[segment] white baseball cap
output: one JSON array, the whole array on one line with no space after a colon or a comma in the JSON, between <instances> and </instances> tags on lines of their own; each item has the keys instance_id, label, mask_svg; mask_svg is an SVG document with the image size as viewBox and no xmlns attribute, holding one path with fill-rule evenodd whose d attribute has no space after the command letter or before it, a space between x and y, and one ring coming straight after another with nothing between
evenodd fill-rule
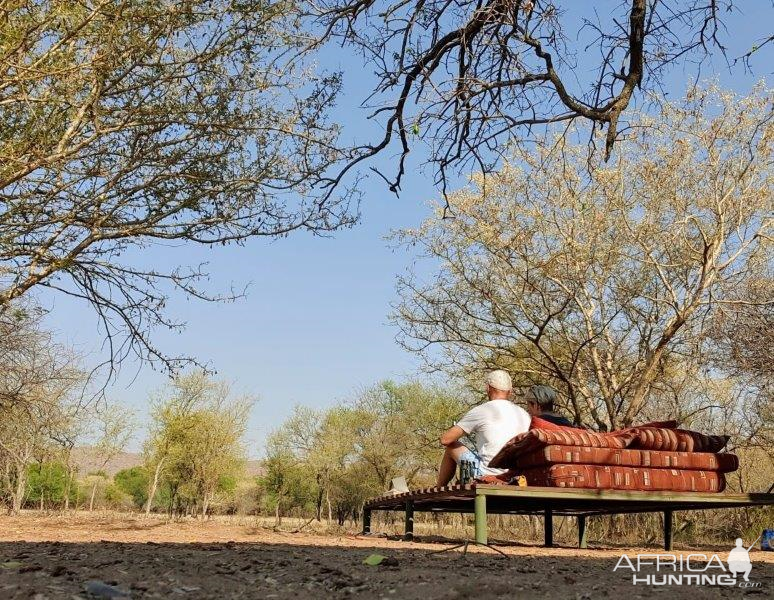
<instances>
[{"instance_id":1,"label":"white baseball cap","mask_svg":"<svg viewBox=\"0 0 774 600\"><path fill-rule=\"evenodd\" d=\"M510 391L512 388L512 381L510 376L505 370L494 370L487 374L485 381L487 385L502 391Z\"/></svg>"}]
</instances>

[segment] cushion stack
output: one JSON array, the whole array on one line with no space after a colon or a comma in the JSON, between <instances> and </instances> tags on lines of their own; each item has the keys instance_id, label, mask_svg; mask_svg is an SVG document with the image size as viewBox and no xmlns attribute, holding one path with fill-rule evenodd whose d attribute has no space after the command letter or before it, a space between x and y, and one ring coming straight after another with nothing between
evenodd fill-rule
<instances>
[{"instance_id":1,"label":"cushion stack","mask_svg":"<svg viewBox=\"0 0 774 600\"><path fill-rule=\"evenodd\" d=\"M607 433L598 433L576 428L559 427L537 418L533 418L532 428L509 441L488 465L509 470L509 475L524 475L528 485L583 488L629 490L722 492L726 484L724 473L738 469L738 459L734 454L721 452L729 440L728 436L715 436L678 428L674 422L658 422Z\"/></svg>"}]
</instances>

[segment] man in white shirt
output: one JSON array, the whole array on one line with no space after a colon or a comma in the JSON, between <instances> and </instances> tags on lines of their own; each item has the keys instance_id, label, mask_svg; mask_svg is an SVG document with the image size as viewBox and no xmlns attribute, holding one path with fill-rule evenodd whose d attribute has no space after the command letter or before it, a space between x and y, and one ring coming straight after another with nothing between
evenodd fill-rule
<instances>
[{"instance_id":1,"label":"man in white shirt","mask_svg":"<svg viewBox=\"0 0 774 600\"><path fill-rule=\"evenodd\" d=\"M439 441L446 448L439 470L437 486L446 486L454 476L458 463L464 460L474 464L474 477L502 474L505 470L489 468L488 463L511 438L528 430L530 425L530 417L528 413L509 400L512 388L512 382L508 373L502 370L496 370L489 373L486 379L488 401L481 404L468 411L455 425L442 434ZM475 450L469 449L458 440L465 435L475 438Z\"/></svg>"}]
</instances>

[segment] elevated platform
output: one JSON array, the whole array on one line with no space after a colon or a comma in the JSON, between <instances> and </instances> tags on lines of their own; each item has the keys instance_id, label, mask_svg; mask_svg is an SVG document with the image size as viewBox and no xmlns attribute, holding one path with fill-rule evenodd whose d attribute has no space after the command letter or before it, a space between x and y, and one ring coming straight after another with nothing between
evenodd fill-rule
<instances>
[{"instance_id":1,"label":"elevated platform","mask_svg":"<svg viewBox=\"0 0 774 600\"><path fill-rule=\"evenodd\" d=\"M573 516L578 518L579 547L586 548L586 518L595 515L658 512L664 513L664 547L669 551L672 547L672 521L674 511L774 506L774 493L737 494L684 492L653 492L544 487L526 487L503 485L468 484L419 489L405 493L374 498L364 505L364 533L370 532L371 513L376 510L405 512L405 539L413 538L413 512L442 512L473 513L475 517L475 543L487 544L487 531L486 518L488 514L531 514L544 516L545 546L553 546L553 516Z\"/></svg>"}]
</instances>

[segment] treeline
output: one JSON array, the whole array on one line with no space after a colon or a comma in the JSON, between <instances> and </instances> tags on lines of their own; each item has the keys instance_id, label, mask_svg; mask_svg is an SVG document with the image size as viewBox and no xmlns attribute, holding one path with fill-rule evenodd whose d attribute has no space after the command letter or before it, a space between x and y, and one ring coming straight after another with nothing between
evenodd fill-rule
<instances>
[{"instance_id":1,"label":"treeline","mask_svg":"<svg viewBox=\"0 0 774 600\"><path fill-rule=\"evenodd\" d=\"M262 508L272 510L279 524L284 514L343 523L348 519L357 519L364 501L389 489L393 477L404 476L410 486L433 482L440 457L438 438L468 407L469 395L460 390L410 383L399 384L386 381L361 391L353 400L323 411L298 406L294 413L267 441L266 474L261 478Z\"/></svg>"},{"instance_id":2,"label":"treeline","mask_svg":"<svg viewBox=\"0 0 774 600\"><path fill-rule=\"evenodd\" d=\"M242 441L253 398L233 396L227 384L215 381L200 371L176 377L150 399L151 411L149 434L143 445L142 465L119 471L111 478L106 471L108 464L124 451L137 426L133 416L125 407L108 404L102 399L88 398L84 392L85 377L75 368L76 360L66 360L61 364L52 362L47 370L36 365L25 375L17 371L20 388L13 401L0 407L0 499L12 514L26 508L51 509L109 508L167 512L171 515L206 516L214 505L220 510L236 511L235 499L245 485L245 451ZM22 349L45 350L52 361L62 360L62 348L51 345L50 339L40 334L39 323L27 315L20 315L14 326L28 331ZM85 453L94 468L84 473L79 471ZM246 493L256 496L257 482Z\"/></svg>"},{"instance_id":3,"label":"treeline","mask_svg":"<svg viewBox=\"0 0 774 600\"><path fill-rule=\"evenodd\" d=\"M385 381L360 391L351 400L322 411L298 405L289 419L270 435L258 473L248 474L244 436L253 398L235 396L226 383L215 381L200 371L177 377L152 396L148 434L142 449L142 464L119 470L111 477L106 468L124 449L134 430L134 418L121 406L95 408L73 402L68 395L28 405L3 422L4 438L0 444L3 475L0 496L10 513L26 509L55 510L83 510L106 509L198 517L214 514L272 514L278 522L289 515L341 524L359 517L363 501L388 489L394 477L403 476L411 486L432 482L439 458L438 437L470 406L470 395L462 389ZM85 453L93 469L81 473ZM69 416L68 420L53 420L52 414Z\"/></svg>"},{"instance_id":4,"label":"treeline","mask_svg":"<svg viewBox=\"0 0 774 600\"><path fill-rule=\"evenodd\" d=\"M385 382L361 391L350 401L321 412L302 407L269 438L260 475L247 475L244 436L254 398L234 395L228 385L198 371L175 377L149 399L150 413L147 436L142 445L142 464L110 474L112 465L134 435L137 424L132 412L88 391L89 380L74 352L55 341L42 325L42 313L30 306L3 315L0 362L0 501L11 514L23 509L70 510L118 509L204 517L212 513L265 513L279 518L290 513L341 522L358 515L363 499L386 490L394 476L404 475L410 484L431 479L437 462L437 436L467 408L465 392L407 383Z\"/></svg>"},{"instance_id":5,"label":"treeline","mask_svg":"<svg viewBox=\"0 0 774 600\"><path fill-rule=\"evenodd\" d=\"M394 477L404 476L409 486L431 485L441 454L437 437L474 403L482 399L474 379L458 378L459 386L385 381L359 391L346 401L320 411L301 406L268 438L259 474L247 474L244 434L254 398L234 395L228 385L199 371L176 377L149 399L151 408L148 434L142 446L142 464L108 475L107 467L125 448L136 427L133 416L123 407L85 401L84 379L72 357L43 333L33 313L18 313L14 325L19 348L17 365L31 365L26 374L17 369L15 402L3 404L0 425L0 498L10 513L26 509L55 510L82 510L109 509L202 518L212 514L249 514L273 516L278 525L288 516L342 525L359 520L363 501L388 490ZM729 488L734 491L760 490L768 486L772 475L770 447L762 443L772 423L767 413L750 404L736 402L728 386L717 385L710 396L675 395L672 405L657 398L641 418L678 417L685 426L733 436L731 448L741 456L741 470L730 476ZM700 514L680 525L690 532L753 530L760 517L740 511L731 515ZM93 470L78 470L83 461L79 456L86 445ZM5 380L5 398L10 398L9 380ZM34 353L37 363L23 362ZM2 339L9 351L11 336ZM611 522L608 527L624 527Z\"/></svg>"}]
</instances>

